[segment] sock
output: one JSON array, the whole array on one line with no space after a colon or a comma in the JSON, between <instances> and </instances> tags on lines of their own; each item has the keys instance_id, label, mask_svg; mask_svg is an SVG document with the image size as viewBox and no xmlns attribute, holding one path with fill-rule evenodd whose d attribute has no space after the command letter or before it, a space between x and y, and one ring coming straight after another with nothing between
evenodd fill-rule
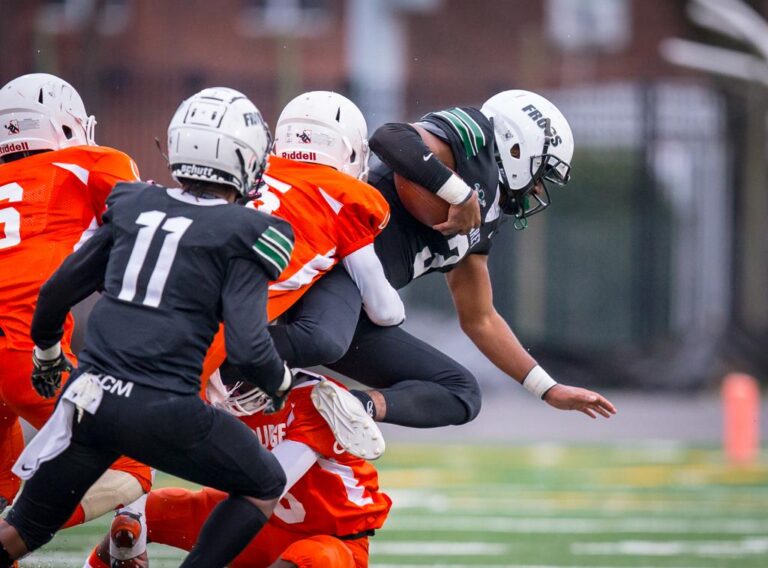
<instances>
[{"instance_id":1,"label":"sock","mask_svg":"<svg viewBox=\"0 0 768 568\"><path fill-rule=\"evenodd\" d=\"M376 408L372 398L368 395L366 391L354 390L350 390L350 393L356 397L360 401L368 415L375 419L376 419Z\"/></svg>"},{"instance_id":2,"label":"sock","mask_svg":"<svg viewBox=\"0 0 768 568\"><path fill-rule=\"evenodd\" d=\"M83 507L78 503L77 507L70 517L61 528L63 529L68 528L82 524L85 522L85 515Z\"/></svg>"},{"instance_id":3,"label":"sock","mask_svg":"<svg viewBox=\"0 0 768 568\"><path fill-rule=\"evenodd\" d=\"M203 526L197 541L179 568L187 568L195 567L206 568L221 568L231 563L245 548L267 521L266 517L259 508L241 496L231 496L216 506Z\"/></svg>"}]
</instances>

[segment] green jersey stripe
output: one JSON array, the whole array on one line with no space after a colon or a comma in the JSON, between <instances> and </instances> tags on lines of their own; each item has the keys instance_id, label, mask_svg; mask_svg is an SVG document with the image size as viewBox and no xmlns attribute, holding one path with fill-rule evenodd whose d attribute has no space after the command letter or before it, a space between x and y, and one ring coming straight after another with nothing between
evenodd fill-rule
<instances>
[{"instance_id":1,"label":"green jersey stripe","mask_svg":"<svg viewBox=\"0 0 768 568\"><path fill-rule=\"evenodd\" d=\"M447 112L441 111L434 114L441 117L442 117L456 130L463 144L467 157L472 157L474 154L469 134L466 128L458 119L458 118Z\"/></svg>"},{"instance_id":2,"label":"green jersey stripe","mask_svg":"<svg viewBox=\"0 0 768 568\"><path fill-rule=\"evenodd\" d=\"M472 148L472 156L477 155L478 151L478 144L476 136L471 127L459 114L455 112L455 108L447 112L455 117L462 125L466 129Z\"/></svg>"},{"instance_id":3,"label":"green jersey stripe","mask_svg":"<svg viewBox=\"0 0 768 568\"><path fill-rule=\"evenodd\" d=\"M277 268L280 273L284 271L288 264L281 255L280 255L272 248L261 241L257 241L252 247L254 251Z\"/></svg>"},{"instance_id":4,"label":"green jersey stripe","mask_svg":"<svg viewBox=\"0 0 768 568\"><path fill-rule=\"evenodd\" d=\"M460 116L464 119L464 122L468 124L472 130L478 143L478 147L483 147L486 143L486 139L483 131L479 124L467 113L462 109L457 107L453 109L452 113L453 112Z\"/></svg>"},{"instance_id":5,"label":"green jersey stripe","mask_svg":"<svg viewBox=\"0 0 768 568\"><path fill-rule=\"evenodd\" d=\"M283 251L274 245L262 234L262 236L257 243L262 245L270 249L275 254L279 256L286 265L290 262L290 254L287 254Z\"/></svg>"},{"instance_id":6,"label":"green jersey stripe","mask_svg":"<svg viewBox=\"0 0 768 568\"><path fill-rule=\"evenodd\" d=\"M277 241L288 253L289 258L293 248L293 241L285 236L278 230L273 227L269 227L262 235L267 236Z\"/></svg>"},{"instance_id":7,"label":"green jersey stripe","mask_svg":"<svg viewBox=\"0 0 768 568\"><path fill-rule=\"evenodd\" d=\"M265 234L262 234L261 241L265 242L265 244L271 245L271 247L288 261L290 260L292 251L291 250L287 250L276 241L272 239Z\"/></svg>"}]
</instances>

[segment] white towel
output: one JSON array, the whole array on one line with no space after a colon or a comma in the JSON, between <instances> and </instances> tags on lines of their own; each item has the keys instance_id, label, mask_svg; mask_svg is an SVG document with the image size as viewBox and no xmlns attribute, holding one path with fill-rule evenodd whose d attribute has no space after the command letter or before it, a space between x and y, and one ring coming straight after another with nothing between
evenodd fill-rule
<instances>
[{"instance_id":1,"label":"white towel","mask_svg":"<svg viewBox=\"0 0 768 568\"><path fill-rule=\"evenodd\" d=\"M58 456L69 446L72 434L72 426L76 409L83 411L94 414L100 405L103 394L99 376L88 373L84 373L75 379L73 383L67 388L53 414L34 438L26 447L12 469L13 473L25 480L31 478L41 464Z\"/></svg>"}]
</instances>

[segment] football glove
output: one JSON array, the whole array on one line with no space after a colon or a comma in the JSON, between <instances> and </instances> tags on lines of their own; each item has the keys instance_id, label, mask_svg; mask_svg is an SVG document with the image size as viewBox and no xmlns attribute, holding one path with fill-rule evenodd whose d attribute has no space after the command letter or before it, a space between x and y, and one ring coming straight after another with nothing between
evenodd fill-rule
<instances>
[{"instance_id":1,"label":"football glove","mask_svg":"<svg viewBox=\"0 0 768 568\"><path fill-rule=\"evenodd\" d=\"M268 395L270 399L270 403L264 411L266 415L278 412L284 407L287 397L295 383L295 378L290 368L284 363L284 369L283 380L278 390L274 393Z\"/></svg>"},{"instance_id":2,"label":"football glove","mask_svg":"<svg viewBox=\"0 0 768 568\"><path fill-rule=\"evenodd\" d=\"M42 359L37 356L37 349L33 349L33 369L31 378L34 389L42 398L51 398L55 396L57 391L61 385L62 373L73 371L73 366L61 350L58 356L52 359Z\"/></svg>"}]
</instances>

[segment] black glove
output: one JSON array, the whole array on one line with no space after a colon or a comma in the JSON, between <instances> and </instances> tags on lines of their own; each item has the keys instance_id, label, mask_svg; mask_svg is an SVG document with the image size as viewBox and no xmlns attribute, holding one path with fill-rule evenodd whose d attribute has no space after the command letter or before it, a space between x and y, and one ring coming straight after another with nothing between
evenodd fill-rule
<instances>
[{"instance_id":1,"label":"black glove","mask_svg":"<svg viewBox=\"0 0 768 568\"><path fill-rule=\"evenodd\" d=\"M51 398L55 396L57 391L61 385L62 373L73 371L73 365L66 357L62 351L55 359L39 359L33 349L33 363L34 367L31 378L33 387L40 396L44 398Z\"/></svg>"},{"instance_id":2,"label":"black glove","mask_svg":"<svg viewBox=\"0 0 768 568\"><path fill-rule=\"evenodd\" d=\"M271 401L270 405L264 411L265 414L270 414L278 412L283 409L286 400L295 383L296 379L291 370L286 364L284 368L283 382L280 390L268 395Z\"/></svg>"}]
</instances>

